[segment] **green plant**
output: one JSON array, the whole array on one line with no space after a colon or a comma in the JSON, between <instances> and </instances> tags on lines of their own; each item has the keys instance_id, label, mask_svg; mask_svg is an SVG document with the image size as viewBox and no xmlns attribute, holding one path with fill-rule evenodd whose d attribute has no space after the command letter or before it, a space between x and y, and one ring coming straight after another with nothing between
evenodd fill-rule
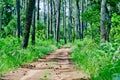
<instances>
[{"instance_id":1,"label":"green plant","mask_svg":"<svg viewBox=\"0 0 120 80\"><path fill-rule=\"evenodd\" d=\"M113 59L114 55L117 50L117 47L120 46L115 44L117 43L110 43L108 42L100 45L94 42L90 39L86 38L85 40L81 41L74 41L76 42L72 44L77 47L73 47L72 51L72 55L70 55L74 58L72 59L78 66L78 67L84 71L89 75L90 75L91 79L94 80L112 80L112 76L116 73L120 73L120 66L119 68L120 62L120 57L115 57L118 59L114 60Z\"/></svg>"},{"instance_id":2,"label":"green plant","mask_svg":"<svg viewBox=\"0 0 120 80\"><path fill-rule=\"evenodd\" d=\"M36 41L37 39L36 44L36 46L28 45L30 46L26 49L21 49L20 43L21 45L21 38L20 40L11 36L4 38L0 38L0 72L1 76L5 71L11 70L9 69L13 69L29 62L33 62L32 61L37 59L44 55L45 55L50 52L58 48L56 47L54 42L52 41L47 41L39 40L37 37Z\"/></svg>"},{"instance_id":3,"label":"green plant","mask_svg":"<svg viewBox=\"0 0 120 80\"><path fill-rule=\"evenodd\" d=\"M119 42L120 44L120 35L119 37L120 31L120 24L119 19L120 21L120 16L114 13L112 19L112 25L110 37L111 37L111 41L115 42Z\"/></svg>"}]
</instances>

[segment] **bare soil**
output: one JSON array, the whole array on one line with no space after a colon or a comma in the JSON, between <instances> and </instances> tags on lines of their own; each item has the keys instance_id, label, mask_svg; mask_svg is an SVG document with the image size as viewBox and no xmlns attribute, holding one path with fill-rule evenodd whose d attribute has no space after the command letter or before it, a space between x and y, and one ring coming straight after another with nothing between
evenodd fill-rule
<instances>
[{"instance_id":1,"label":"bare soil","mask_svg":"<svg viewBox=\"0 0 120 80\"><path fill-rule=\"evenodd\" d=\"M45 56L41 59L39 59L35 62L27 64L28 65L23 65L22 67L17 69L18 70L12 71L11 71L5 74L0 80L90 80L88 76L87 76L81 71L77 70L75 64L71 63L70 61L71 57L69 56L70 50L70 48L61 48L63 49L59 49Z\"/></svg>"}]
</instances>

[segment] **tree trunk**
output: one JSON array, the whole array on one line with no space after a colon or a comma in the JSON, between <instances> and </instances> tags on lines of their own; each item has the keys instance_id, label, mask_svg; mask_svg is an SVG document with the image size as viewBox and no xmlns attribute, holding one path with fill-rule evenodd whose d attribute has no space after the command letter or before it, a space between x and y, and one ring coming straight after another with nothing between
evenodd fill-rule
<instances>
[{"instance_id":1,"label":"tree trunk","mask_svg":"<svg viewBox=\"0 0 120 80\"><path fill-rule=\"evenodd\" d=\"M25 10L27 10L28 2L28 0L25 0Z\"/></svg>"},{"instance_id":2,"label":"tree trunk","mask_svg":"<svg viewBox=\"0 0 120 80\"><path fill-rule=\"evenodd\" d=\"M110 39L109 36L110 36L111 24L112 12L111 14L111 6L109 6L110 8L110 10L109 8L107 15L108 13L108 25L106 35L106 39L109 43Z\"/></svg>"},{"instance_id":3,"label":"tree trunk","mask_svg":"<svg viewBox=\"0 0 120 80\"><path fill-rule=\"evenodd\" d=\"M57 0L57 22L56 27L57 31L56 29L57 36L56 34L57 44L59 42L60 32L60 8L61 0Z\"/></svg>"},{"instance_id":4,"label":"tree trunk","mask_svg":"<svg viewBox=\"0 0 120 80\"><path fill-rule=\"evenodd\" d=\"M54 0L53 1L54 13L53 17L54 19L54 39L56 39L56 4Z\"/></svg>"},{"instance_id":5,"label":"tree trunk","mask_svg":"<svg viewBox=\"0 0 120 80\"><path fill-rule=\"evenodd\" d=\"M48 14L47 15L48 25L47 23L48 31L48 35L47 36L49 40L50 30L50 25L49 27L50 21L49 10L49 0L48 1L48 7L47 5L48 9Z\"/></svg>"},{"instance_id":6,"label":"tree trunk","mask_svg":"<svg viewBox=\"0 0 120 80\"><path fill-rule=\"evenodd\" d=\"M101 30L101 42L105 42L106 40L106 19L105 21L106 13L106 0L102 0L101 7L101 19L100 24L101 22L101 28L100 26Z\"/></svg>"},{"instance_id":7,"label":"tree trunk","mask_svg":"<svg viewBox=\"0 0 120 80\"><path fill-rule=\"evenodd\" d=\"M64 38L64 43L66 44L67 43L66 36L66 0L64 0L63 3L63 26L64 36L63 34Z\"/></svg>"},{"instance_id":8,"label":"tree trunk","mask_svg":"<svg viewBox=\"0 0 120 80\"><path fill-rule=\"evenodd\" d=\"M84 37L84 23L82 19L81 24L81 39L85 38ZM82 11L81 9L82 13L81 11L82 15L84 11L84 2L85 4L84 0L82 0L81 7Z\"/></svg>"},{"instance_id":9,"label":"tree trunk","mask_svg":"<svg viewBox=\"0 0 120 80\"><path fill-rule=\"evenodd\" d=\"M69 18L68 22L69 28L69 41L72 42L72 2L73 1L69 0Z\"/></svg>"},{"instance_id":10,"label":"tree trunk","mask_svg":"<svg viewBox=\"0 0 120 80\"><path fill-rule=\"evenodd\" d=\"M46 3L45 5L46 1L47 0L43 0L44 12L44 24L46 27L46 18L47 20L46 11Z\"/></svg>"},{"instance_id":11,"label":"tree trunk","mask_svg":"<svg viewBox=\"0 0 120 80\"><path fill-rule=\"evenodd\" d=\"M46 25L47 27L47 21L46 8L46 0L43 0L43 4L44 8L43 7L44 11L44 25L45 29L44 31L45 37L47 37L47 33L46 35L47 31L46 32L47 28Z\"/></svg>"},{"instance_id":12,"label":"tree trunk","mask_svg":"<svg viewBox=\"0 0 120 80\"><path fill-rule=\"evenodd\" d=\"M27 7L26 14L25 25L23 35L22 48L27 48L29 39L30 28L31 24L33 11L35 4L35 0L29 0L28 6Z\"/></svg>"},{"instance_id":13,"label":"tree trunk","mask_svg":"<svg viewBox=\"0 0 120 80\"><path fill-rule=\"evenodd\" d=\"M53 7L52 0L50 0L50 33L52 36L53 33L52 28L52 24L53 18L52 20L53 16Z\"/></svg>"},{"instance_id":14,"label":"tree trunk","mask_svg":"<svg viewBox=\"0 0 120 80\"><path fill-rule=\"evenodd\" d=\"M76 0L76 31L77 39L80 32L81 34L81 29L79 31L80 26L81 28L80 24L80 9L79 4L79 0ZM80 37L80 36L79 35L79 37Z\"/></svg>"},{"instance_id":15,"label":"tree trunk","mask_svg":"<svg viewBox=\"0 0 120 80\"><path fill-rule=\"evenodd\" d=\"M38 0L37 7L37 19L39 22L40 18L40 13L39 15L40 7L40 0Z\"/></svg>"},{"instance_id":16,"label":"tree trunk","mask_svg":"<svg viewBox=\"0 0 120 80\"><path fill-rule=\"evenodd\" d=\"M25 8L25 0L22 0L21 5L22 3L22 8Z\"/></svg>"},{"instance_id":17,"label":"tree trunk","mask_svg":"<svg viewBox=\"0 0 120 80\"><path fill-rule=\"evenodd\" d=\"M17 26L16 35L19 39L20 37L20 28L21 30L20 23L20 0L16 0L17 12Z\"/></svg>"},{"instance_id":18,"label":"tree trunk","mask_svg":"<svg viewBox=\"0 0 120 80\"><path fill-rule=\"evenodd\" d=\"M32 45L35 45L35 16L36 18L35 13L35 6L34 9L32 19Z\"/></svg>"}]
</instances>

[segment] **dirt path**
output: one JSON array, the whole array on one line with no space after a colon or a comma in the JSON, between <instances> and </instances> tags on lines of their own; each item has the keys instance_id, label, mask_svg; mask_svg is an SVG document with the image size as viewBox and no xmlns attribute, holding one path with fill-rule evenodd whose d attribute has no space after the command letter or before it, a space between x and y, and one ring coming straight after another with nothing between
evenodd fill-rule
<instances>
[{"instance_id":1,"label":"dirt path","mask_svg":"<svg viewBox=\"0 0 120 80\"><path fill-rule=\"evenodd\" d=\"M89 80L89 78L88 78L80 71L76 70L75 65L70 62L70 58L69 55L70 49L68 48L61 48L63 49L59 49L54 52L49 54L43 58L38 60L38 61L31 63L27 65L23 66L15 71L12 71L8 73L6 73L4 77L0 79L1 80Z\"/></svg>"}]
</instances>

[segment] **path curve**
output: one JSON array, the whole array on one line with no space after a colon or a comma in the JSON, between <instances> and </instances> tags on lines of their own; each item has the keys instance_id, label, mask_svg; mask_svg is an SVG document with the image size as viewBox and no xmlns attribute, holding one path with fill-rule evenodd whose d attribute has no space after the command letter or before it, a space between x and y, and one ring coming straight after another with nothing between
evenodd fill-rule
<instances>
[{"instance_id":1,"label":"path curve","mask_svg":"<svg viewBox=\"0 0 120 80\"><path fill-rule=\"evenodd\" d=\"M47 55L41 59L39 59L35 62L31 63L27 65L25 65L20 68L19 68L15 71L10 71L10 72L5 74L5 76L0 79L1 80L91 80L82 72L77 70L75 65L70 62L71 57L69 56L70 50L70 48L62 48L60 49L59 49Z\"/></svg>"}]
</instances>

